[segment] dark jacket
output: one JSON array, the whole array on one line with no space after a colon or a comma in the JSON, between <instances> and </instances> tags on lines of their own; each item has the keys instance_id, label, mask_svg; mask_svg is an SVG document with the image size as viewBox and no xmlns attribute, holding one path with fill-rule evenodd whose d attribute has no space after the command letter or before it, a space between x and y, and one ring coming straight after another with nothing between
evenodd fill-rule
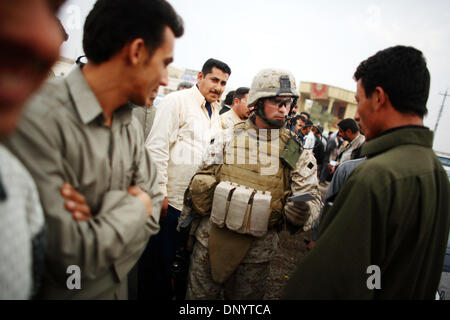
<instances>
[{"instance_id":1,"label":"dark jacket","mask_svg":"<svg viewBox=\"0 0 450 320\"><path fill-rule=\"evenodd\" d=\"M432 150L433 133L424 127L409 126L392 130L366 143L362 149L362 156L367 156L368 160L358 166L343 186L332 205L327 211L319 228L319 238L314 248L301 262L293 277L286 287L285 298L304 299L434 299L441 274L450 225L450 187L447 175L438 159ZM367 284L374 273L368 268L374 265L379 266L381 273L381 288L371 290Z\"/></svg>"},{"instance_id":2,"label":"dark jacket","mask_svg":"<svg viewBox=\"0 0 450 320\"><path fill-rule=\"evenodd\" d=\"M324 158L324 146L320 138L321 137L315 136L315 142L313 150L314 155L317 161L318 166L319 165L322 165Z\"/></svg>"}]
</instances>

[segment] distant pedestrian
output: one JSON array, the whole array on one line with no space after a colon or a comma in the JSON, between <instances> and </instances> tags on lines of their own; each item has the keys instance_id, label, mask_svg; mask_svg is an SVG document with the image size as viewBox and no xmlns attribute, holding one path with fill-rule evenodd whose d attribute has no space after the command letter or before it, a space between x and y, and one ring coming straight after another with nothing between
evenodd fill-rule
<instances>
[{"instance_id":1,"label":"distant pedestrian","mask_svg":"<svg viewBox=\"0 0 450 320\"><path fill-rule=\"evenodd\" d=\"M225 98L223 106L220 110L219 113L219 115L221 115L226 112L230 110L231 110L235 93L235 90L232 90L228 92Z\"/></svg>"},{"instance_id":2,"label":"distant pedestrian","mask_svg":"<svg viewBox=\"0 0 450 320\"><path fill-rule=\"evenodd\" d=\"M177 86L177 91L191 88L194 85L190 82L186 81L184 81L180 82Z\"/></svg>"}]
</instances>

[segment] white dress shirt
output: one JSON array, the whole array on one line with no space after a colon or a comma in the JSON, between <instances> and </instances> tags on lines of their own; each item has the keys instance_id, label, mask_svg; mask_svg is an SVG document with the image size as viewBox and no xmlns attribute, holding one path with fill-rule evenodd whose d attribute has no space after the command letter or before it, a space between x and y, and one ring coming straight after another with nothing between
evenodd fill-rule
<instances>
[{"instance_id":1,"label":"white dress shirt","mask_svg":"<svg viewBox=\"0 0 450 320\"><path fill-rule=\"evenodd\" d=\"M211 103L212 114L210 119L205 106L206 100L197 87L197 85L189 89L174 92L169 94L159 103L151 131L146 141L146 146L149 150L153 161L157 166L161 191L168 197L168 203L178 210L182 209L184 193L192 177L199 168L202 162L202 156L207 146L211 143L211 139L221 128L219 116L220 104L217 102Z\"/></svg>"}]
</instances>

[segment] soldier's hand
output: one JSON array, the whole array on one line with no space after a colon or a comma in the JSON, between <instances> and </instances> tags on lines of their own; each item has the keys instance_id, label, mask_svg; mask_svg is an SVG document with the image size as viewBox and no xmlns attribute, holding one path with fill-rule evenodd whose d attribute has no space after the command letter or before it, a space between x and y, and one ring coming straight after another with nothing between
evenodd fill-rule
<instances>
[{"instance_id":1,"label":"soldier's hand","mask_svg":"<svg viewBox=\"0 0 450 320\"><path fill-rule=\"evenodd\" d=\"M89 220L92 216L91 211L88 205L87 205L85 197L80 193L75 190L74 187L67 183L64 183L61 189L61 193L65 200L65 207L68 211L72 213L73 218L78 221L85 221Z\"/></svg>"},{"instance_id":2,"label":"soldier's hand","mask_svg":"<svg viewBox=\"0 0 450 320\"><path fill-rule=\"evenodd\" d=\"M285 214L288 221L292 224L296 226L303 226L306 221L307 221L310 215L310 207L308 203L304 202L296 202L288 201L285 206Z\"/></svg>"},{"instance_id":3,"label":"soldier's hand","mask_svg":"<svg viewBox=\"0 0 450 320\"><path fill-rule=\"evenodd\" d=\"M142 201L147 210L148 217L150 217L152 212L152 202L150 197L147 192L143 191L140 187L136 186L130 186L128 189L128 193L133 196L137 197L138 199Z\"/></svg>"}]
</instances>

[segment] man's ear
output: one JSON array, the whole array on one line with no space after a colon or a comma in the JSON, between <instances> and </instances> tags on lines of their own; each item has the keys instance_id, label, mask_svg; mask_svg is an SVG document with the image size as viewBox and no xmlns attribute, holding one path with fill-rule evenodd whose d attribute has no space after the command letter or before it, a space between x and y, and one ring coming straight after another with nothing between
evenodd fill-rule
<instances>
[{"instance_id":1,"label":"man's ear","mask_svg":"<svg viewBox=\"0 0 450 320\"><path fill-rule=\"evenodd\" d=\"M373 94L373 96L375 104L377 107L381 107L386 105L386 104L389 100L389 98L387 94L382 87L378 86L374 89Z\"/></svg>"},{"instance_id":2,"label":"man's ear","mask_svg":"<svg viewBox=\"0 0 450 320\"><path fill-rule=\"evenodd\" d=\"M141 38L137 38L128 44L127 57L130 64L134 66L138 66L141 63L146 59L148 54L147 49L147 48L143 39Z\"/></svg>"},{"instance_id":3,"label":"man's ear","mask_svg":"<svg viewBox=\"0 0 450 320\"><path fill-rule=\"evenodd\" d=\"M349 128L347 129L346 129L345 133L347 136L348 137L352 136L353 134L352 130Z\"/></svg>"},{"instance_id":4,"label":"man's ear","mask_svg":"<svg viewBox=\"0 0 450 320\"><path fill-rule=\"evenodd\" d=\"M199 72L197 77L197 81L200 82L203 78L203 73L201 72Z\"/></svg>"}]
</instances>

